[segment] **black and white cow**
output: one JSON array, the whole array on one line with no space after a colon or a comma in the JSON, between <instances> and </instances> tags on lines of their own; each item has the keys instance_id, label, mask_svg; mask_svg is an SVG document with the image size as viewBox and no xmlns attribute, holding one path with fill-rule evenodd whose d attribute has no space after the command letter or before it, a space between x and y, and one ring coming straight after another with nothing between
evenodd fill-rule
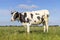
<instances>
[{"instance_id":1,"label":"black and white cow","mask_svg":"<svg viewBox=\"0 0 60 40\"><path fill-rule=\"evenodd\" d=\"M29 34L30 30L30 25L35 24L41 24L41 22L44 26L44 32L47 31L48 33L48 23L49 11L47 10L40 10L36 11L26 12L18 13L20 12L12 12L11 15L12 13L11 21L19 20L22 24L23 25L27 28L27 31Z\"/></svg>"}]
</instances>

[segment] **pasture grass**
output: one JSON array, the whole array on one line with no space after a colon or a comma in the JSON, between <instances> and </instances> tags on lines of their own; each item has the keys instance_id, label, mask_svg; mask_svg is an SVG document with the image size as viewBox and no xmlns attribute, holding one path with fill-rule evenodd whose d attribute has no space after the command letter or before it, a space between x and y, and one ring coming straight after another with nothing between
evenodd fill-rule
<instances>
[{"instance_id":1,"label":"pasture grass","mask_svg":"<svg viewBox=\"0 0 60 40\"><path fill-rule=\"evenodd\" d=\"M43 30L43 27L30 27L30 29L31 29L29 34L27 34L24 27L0 27L0 40L60 40L60 27L49 27L49 32L47 33L46 31L44 34Z\"/></svg>"}]
</instances>

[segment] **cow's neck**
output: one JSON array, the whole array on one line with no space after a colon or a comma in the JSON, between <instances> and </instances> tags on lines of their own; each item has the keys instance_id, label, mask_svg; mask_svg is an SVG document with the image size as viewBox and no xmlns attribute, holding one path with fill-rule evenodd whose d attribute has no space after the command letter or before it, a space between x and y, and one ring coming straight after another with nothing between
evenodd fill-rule
<instances>
[{"instance_id":1,"label":"cow's neck","mask_svg":"<svg viewBox=\"0 0 60 40\"><path fill-rule=\"evenodd\" d=\"M19 14L19 18L20 22L25 22L24 17L20 12Z\"/></svg>"}]
</instances>

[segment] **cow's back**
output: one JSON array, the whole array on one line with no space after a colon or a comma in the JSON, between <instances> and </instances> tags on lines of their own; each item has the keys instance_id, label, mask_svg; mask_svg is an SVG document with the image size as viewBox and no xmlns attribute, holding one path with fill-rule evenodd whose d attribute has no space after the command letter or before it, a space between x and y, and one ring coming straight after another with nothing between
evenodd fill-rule
<instances>
[{"instance_id":1,"label":"cow's back","mask_svg":"<svg viewBox=\"0 0 60 40\"><path fill-rule=\"evenodd\" d=\"M27 20L27 17L30 21L28 22L32 22L30 23L34 24L36 23L37 24L41 23L42 20L41 19L43 15L49 15L49 11L47 10L39 10L37 11L25 12L26 14L25 20ZM24 16L24 13L23 14Z\"/></svg>"}]
</instances>

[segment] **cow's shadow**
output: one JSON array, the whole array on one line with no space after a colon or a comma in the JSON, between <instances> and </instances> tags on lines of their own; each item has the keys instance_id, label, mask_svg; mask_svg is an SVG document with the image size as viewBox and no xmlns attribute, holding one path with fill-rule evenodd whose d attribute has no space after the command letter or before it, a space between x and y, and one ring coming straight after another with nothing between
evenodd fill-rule
<instances>
[{"instance_id":1,"label":"cow's shadow","mask_svg":"<svg viewBox=\"0 0 60 40\"><path fill-rule=\"evenodd\" d=\"M19 30L16 32L21 33L25 33L25 31L21 31Z\"/></svg>"},{"instance_id":2,"label":"cow's shadow","mask_svg":"<svg viewBox=\"0 0 60 40\"><path fill-rule=\"evenodd\" d=\"M43 33L43 30L33 30L31 31L29 32L31 33ZM27 32L23 30L23 31L18 30L17 32L20 33L27 33Z\"/></svg>"},{"instance_id":3,"label":"cow's shadow","mask_svg":"<svg viewBox=\"0 0 60 40\"><path fill-rule=\"evenodd\" d=\"M32 30L34 31L30 31L30 33L40 33L44 31L42 30Z\"/></svg>"}]
</instances>

